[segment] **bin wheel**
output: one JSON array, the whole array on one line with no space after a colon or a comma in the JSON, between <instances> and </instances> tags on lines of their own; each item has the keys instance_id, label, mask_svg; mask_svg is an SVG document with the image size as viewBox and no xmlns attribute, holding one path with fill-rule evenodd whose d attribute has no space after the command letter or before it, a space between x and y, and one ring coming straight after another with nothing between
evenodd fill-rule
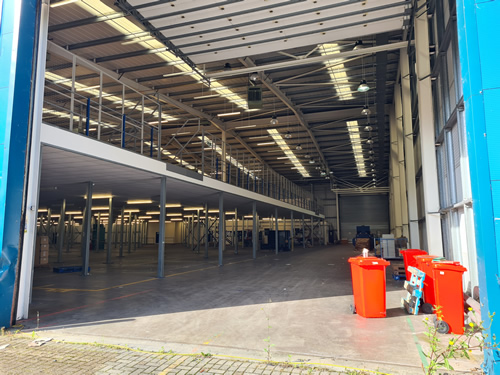
<instances>
[{"instance_id":1,"label":"bin wheel","mask_svg":"<svg viewBox=\"0 0 500 375\"><path fill-rule=\"evenodd\" d=\"M425 314L432 314L433 312L433 306L429 303L421 303L420 308L421 311Z\"/></svg>"},{"instance_id":2,"label":"bin wheel","mask_svg":"<svg viewBox=\"0 0 500 375\"><path fill-rule=\"evenodd\" d=\"M449 331L449 324L442 320L437 320L435 324L436 329L438 333L445 334L447 334Z\"/></svg>"},{"instance_id":3,"label":"bin wheel","mask_svg":"<svg viewBox=\"0 0 500 375\"><path fill-rule=\"evenodd\" d=\"M352 314L356 314L356 308L354 304L352 304L351 303L350 308Z\"/></svg>"}]
</instances>

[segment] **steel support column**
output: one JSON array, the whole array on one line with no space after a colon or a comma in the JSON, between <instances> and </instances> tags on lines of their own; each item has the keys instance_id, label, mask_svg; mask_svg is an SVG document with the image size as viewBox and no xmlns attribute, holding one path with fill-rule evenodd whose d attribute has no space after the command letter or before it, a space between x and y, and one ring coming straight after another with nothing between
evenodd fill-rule
<instances>
[{"instance_id":1,"label":"steel support column","mask_svg":"<svg viewBox=\"0 0 500 375\"><path fill-rule=\"evenodd\" d=\"M395 237L398 238L402 235L401 201L399 167L398 161L399 157L398 156L397 129L396 118L393 105L389 113L390 123L390 172L389 176L390 180L390 206L391 214L390 216L392 220L391 225L391 229Z\"/></svg>"},{"instance_id":2,"label":"steel support column","mask_svg":"<svg viewBox=\"0 0 500 375\"><path fill-rule=\"evenodd\" d=\"M430 254L441 256L443 255L440 210L439 194L436 194L439 190L437 174L437 169L435 145L435 131L434 116L432 96L432 87L429 48L429 37L428 18L426 12L426 0L417 0L418 7L424 9L419 12L419 16L415 18L415 41L418 105L420 139L424 201L427 247Z\"/></svg>"},{"instance_id":3,"label":"steel support column","mask_svg":"<svg viewBox=\"0 0 500 375\"><path fill-rule=\"evenodd\" d=\"M418 218L417 193L416 189L415 168L412 116L410 79L410 75L407 48L401 48L400 53L401 89L402 109L404 144L405 163L406 169L406 184L408 208L409 234L409 247L419 249L420 247L420 240Z\"/></svg>"},{"instance_id":4,"label":"steel support column","mask_svg":"<svg viewBox=\"0 0 500 375\"><path fill-rule=\"evenodd\" d=\"M233 227L235 235L234 244L234 250L235 254L238 254L238 215L238 210L239 209L235 208L234 229Z\"/></svg>"},{"instance_id":5,"label":"steel support column","mask_svg":"<svg viewBox=\"0 0 500 375\"><path fill-rule=\"evenodd\" d=\"M278 231L279 233L278 220L278 210L279 209L275 208L275 254L278 254L279 250L279 236Z\"/></svg>"},{"instance_id":6,"label":"steel support column","mask_svg":"<svg viewBox=\"0 0 500 375\"><path fill-rule=\"evenodd\" d=\"M208 204L206 203L204 208L205 214L205 258L208 259L209 239L209 221Z\"/></svg>"},{"instance_id":7,"label":"steel support column","mask_svg":"<svg viewBox=\"0 0 500 375\"><path fill-rule=\"evenodd\" d=\"M258 240L258 236L257 229L258 231L258 226L257 219L258 221L257 214L257 210L256 201L254 201L252 205L253 222L252 237L252 243L253 259L256 259L257 251Z\"/></svg>"},{"instance_id":8,"label":"steel support column","mask_svg":"<svg viewBox=\"0 0 500 375\"><path fill-rule=\"evenodd\" d=\"M66 200L64 198L61 207L60 215L59 219L57 243L58 249L58 257L57 262L60 263L62 262L63 248L64 244L65 222Z\"/></svg>"},{"instance_id":9,"label":"steel support column","mask_svg":"<svg viewBox=\"0 0 500 375\"><path fill-rule=\"evenodd\" d=\"M87 184L86 203L84 218L84 223L82 233L82 276L88 276L90 244L90 238L92 227L91 229L92 209L93 184L90 180Z\"/></svg>"},{"instance_id":10,"label":"steel support column","mask_svg":"<svg viewBox=\"0 0 500 375\"><path fill-rule=\"evenodd\" d=\"M112 202L113 200L110 196L109 201L108 219L107 240L107 247L106 260L106 264L112 264L111 257L112 242L113 222L113 207Z\"/></svg>"},{"instance_id":11,"label":"steel support column","mask_svg":"<svg viewBox=\"0 0 500 375\"><path fill-rule=\"evenodd\" d=\"M121 212L120 231L120 242L119 253L119 257L123 257L124 243L124 207L122 207Z\"/></svg>"},{"instance_id":12,"label":"steel support column","mask_svg":"<svg viewBox=\"0 0 500 375\"><path fill-rule=\"evenodd\" d=\"M218 246L219 250L219 266L223 266L223 255L225 240L225 226L224 203L224 193L220 191L219 196L219 242Z\"/></svg>"},{"instance_id":13,"label":"steel support column","mask_svg":"<svg viewBox=\"0 0 500 375\"><path fill-rule=\"evenodd\" d=\"M158 255L157 278L164 278L164 268L165 246L165 233L166 199L166 176L161 177L160 190L160 204L159 227Z\"/></svg>"},{"instance_id":14,"label":"steel support column","mask_svg":"<svg viewBox=\"0 0 500 375\"><path fill-rule=\"evenodd\" d=\"M294 223L294 214L292 210L290 213L291 226L290 241L290 250L293 251L294 251L294 236L295 232Z\"/></svg>"}]
</instances>

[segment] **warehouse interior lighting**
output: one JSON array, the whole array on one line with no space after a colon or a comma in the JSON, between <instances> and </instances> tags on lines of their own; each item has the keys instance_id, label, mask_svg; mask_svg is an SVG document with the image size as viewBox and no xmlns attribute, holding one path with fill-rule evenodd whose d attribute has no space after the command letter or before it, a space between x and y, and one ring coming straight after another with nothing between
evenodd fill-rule
<instances>
[{"instance_id":1,"label":"warehouse interior lighting","mask_svg":"<svg viewBox=\"0 0 500 375\"><path fill-rule=\"evenodd\" d=\"M340 82L348 82L348 78L346 73L344 69L345 65L338 60L333 59L331 60L327 60L323 63L328 67L328 70L331 80L338 95L339 99L344 100L349 100L354 98L351 92L350 85L341 85ZM330 43L326 44L322 44L319 49L320 53L324 56L328 55L332 55L340 53L339 46L337 43Z\"/></svg>"},{"instance_id":2,"label":"warehouse interior lighting","mask_svg":"<svg viewBox=\"0 0 500 375\"><path fill-rule=\"evenodd\" d=\"M219 97L222 95L220 94L216 93L218 94L212 94L197 96L192 99L198 100L199 99L203 99Z\"/></svg>"},{"instance_id":3,"label":"warehouse interior lighting","mask_svg":"<svg viewBox=\"0 0 500 375\"><path fill-rule=\"evenodd\" d=\"M289 147L277 129L267 129L269 134L280 148L285 154L303 177L311 177L307 171Z\"/></svg>"},{"instance_id":4,"label":"warehouse interior lighting","mask_svg":"<svg viewBox=\"0 0 500 375\"><path fill-rule=\"evenodd\" d=\"M154 202L151 200L129 200L125 203L130 204L150 204Z\"/></svg>"},{"instance_id":5,"label":"warehouse interior lighting","mask_svg":"<svg viewBox=\"0 0 500 375\"><path fill-rule=\"evenodd\" d=\"M230 112L218 114L216 115L219 117L233 116L241 114L240 110L235 112Z\"/></svg>"},{"instance_id":6,"label":"warehouse interior lighting","mask_svg":"<svg viewBox=\"0 0 500 375\"><path fill-rule=\"evenodd\" d=\"M160 211L150 211L146 212L146 215L159 215L160 213Z\"/></svg>"},{"instance_id":7,"label":"warehouse interior lighting","mask_svg":"<svg viewBox=\"0 0 500 375\"><path fill-rule=\"evenodd\" d=\"M183 210L186 211L193 211L204 210L204 207L184 207Z\"/></svg>"},{"instance_id":8,"label":"warehouse interior lighting","mask_svg":"<svg viewBox=\"0 0 500 375\"><path fill-rule=\"evenodd\" d=\"M253 128L257 126L258 125L246 125L242 126L238 126L233 129L240 129L249 128Z\"/></svg>"},{"instance_id":9,"label":"warehouse interior lighting","mask_svg":"<svg viewBox=\"0 0 500 375\"><path fill-rule=\"evenodd\" d=\"M50 4L51 9L52 8L55 8L61 6L70 4L78 1L80 0L64 0L56 2Z\"/></svg>"},{"instance_id":10,"label":"warehouse interior lighting","mask_svg":"<svg viewBox=\"0 0 500 375\"><path fill-rule=\"evenodd\" d=\"M68 215L78 215L82 214L82 211L66 211L65 214Z\"/></svg>"},{"instance_id":11,"label":"warehouse interior lighting","mask_svg":"<svg viewBox=\"0 0 500 375\"><path fill-rule=\"evenodd\" d=\"M372 113L371 112L371 111L367 105L364 105L363 110L362 108L361 114L367 116Z\"/></svg>"},{"instance_id":12,"label":"warehouse interior lighting","mask_svg":"<svg viewBox=\"0 0 500 375\"><path fill-rule=\"evenodd\" d=\"M277 123L279 122L275 114L271 117L270 123L273 125L279 124Z\"/></svg>"},{"instance_id":13,"label":"warehouse interior lighting","mask_svg":"<svg viewBox=\"0 0 500 375\"><path fill-rule=\"evenodd\" d=\"M181 213L167 213L166 216L173 216L171 217L178 216L183 216L183 214Z\"/></svg>"},{"instance_id":14,"label":"warehouse interior lighting","mask_svg":"<svg viewBox=\"0 0 500 375\"><path fill-rule=\"evenodd\" d=\"M361 143L358 121L347 121L347 127L353 151L358 173L360 177L367 177L367 173L365 167L365 165Z\"/></svg>"},{"instance_id":15,"label":"warehouse interior lighting","mask_svg":"<svg viewBox=\"0 0 500 375\"><path fill-rule=\"evenodd\" d=\"M363 79L357 89L358 92L366 92L370 90L370 88L366 81L366 80Z\"/></svg>"},{"instance_id":16,"label":"warehouse interior lighting","mask_svg":"<svg viewBox=\"0 0 500 375\"><path fill-rule=\"evenodd\" d=\"M137 213L141 211L138 209L124 209L124 212L131 213Z\"/></svg>"},{"instance_id":17,"label":"warehouse interior lighting","mask_svg":"<svg viewBox=\"0 0 500 375\"><path fill-rule=\"evenodd\" d=\"M94 206L90 209L92 209L92 211L103 210L109 210L109 206Z\"/></svg>"}]
</instances>

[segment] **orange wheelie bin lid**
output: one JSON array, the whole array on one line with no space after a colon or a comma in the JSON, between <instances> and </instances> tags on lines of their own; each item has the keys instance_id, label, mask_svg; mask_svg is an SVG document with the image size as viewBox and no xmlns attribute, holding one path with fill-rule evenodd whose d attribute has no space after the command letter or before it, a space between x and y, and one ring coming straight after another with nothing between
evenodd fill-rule
<instances>
[{"instance_id":1,"label":"orange wheelie bin lid","mask_svg":"<svg viewBox=\"0 0 500 375\"><path fill-rule=\"evenodd\" d=\"M386 316L386 277L385 268L391 263L383 259L375 257L352 257L347 260L351 265L352 280L355 310L359 315L368 318L381 318Z\"/></svg>"}]
</instances>

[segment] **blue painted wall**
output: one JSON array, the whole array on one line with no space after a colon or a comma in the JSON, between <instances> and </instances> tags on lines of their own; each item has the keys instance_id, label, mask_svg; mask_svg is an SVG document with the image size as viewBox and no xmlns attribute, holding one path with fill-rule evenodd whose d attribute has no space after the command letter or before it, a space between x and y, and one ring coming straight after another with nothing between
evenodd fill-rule
<instances>
[{"instance_id":1,"label":"blue painted wall","mask_svg":"<svg viewBox=\"0 0 500 375\"><path fill-rule=\"evenodd\" d=\"M480 295L482 307L481 314L486 327L492 326L488 331L489 339L500 338L500 167L500 154L497 149L500 142L500 116L498 112L500 104L500 75L498 71L499 50L492 44L500 11L500 0L457 0L457 19L461 68L463 84L467 138L468 143L478 264ZM483 368L487 374L500 374L500 353L496 350L486 350ZM492 312L497 314L492 323L488 317Z\"/></svg>"},{"instance_id":2,"label":"blue painted wall","mask_svg":"<svg viewBox=\"0 0 500 375\"><path fill-rule=\"evenodd\" d=\"M25 181L30 127L33 87L34 60L38 19L38 5L36 0L17 0L15 1L3 1L0 31L0 144L2 148L0 154L0 299L0 326L9 326L13 320L13 310L18 273L19 257L24 223L23 205L25 194ZM19 22L16 28L16 17Z\"/></svg>"}]
</instances>

